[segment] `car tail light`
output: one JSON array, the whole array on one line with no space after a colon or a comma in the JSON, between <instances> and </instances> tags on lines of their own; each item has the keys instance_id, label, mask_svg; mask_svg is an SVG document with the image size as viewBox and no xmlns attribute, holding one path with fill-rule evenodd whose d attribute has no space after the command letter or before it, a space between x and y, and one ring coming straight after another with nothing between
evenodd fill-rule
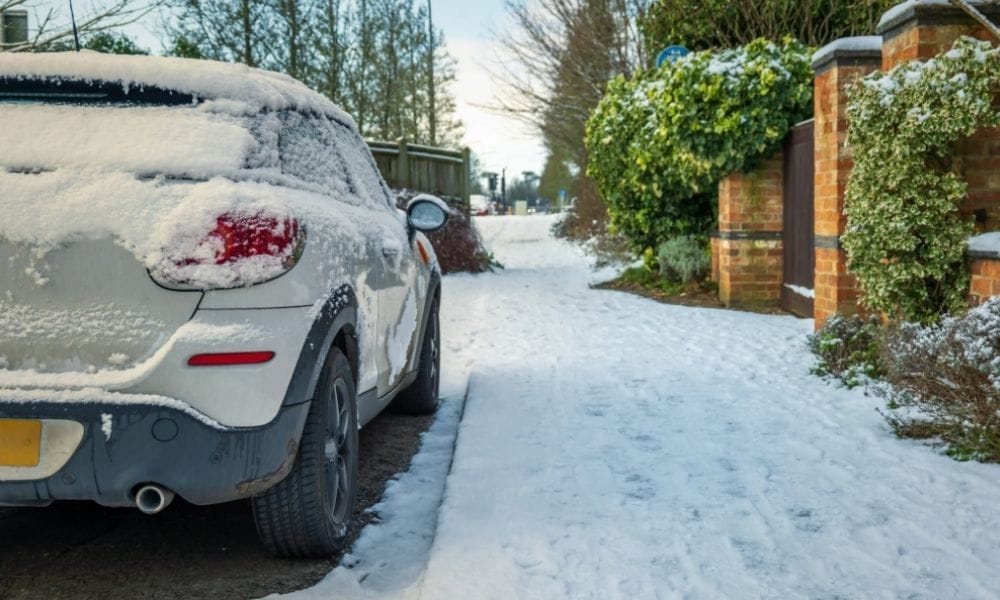
<instances>
[{"instance_id":1,"label":"car tail light","mask_svg":"<svg viewBox=\"0 0 1000 600\"><path fill-rule=\"evenodd\" d=\"M225 289L248 286L274 279L294 267L301 255L305 240L305 232L297 219L286 214L258 210L254 212L226 212L215 218L214 223L185 225L168 235L161 253L154 255L149 268L151 276L162 285L169 288L192 289Z\"/></svg>"},{"instance_id":2,"label":"car tail light","mask_svg":"<svg viewBox=\"0 0 1000 600\"><path fill-rule=\"evenodd\" d=\"M188 366L227 366L261 364L266 363L274 358L275 353L271 351L255 351L249 352L210 353L191 356L188 360Z\"/></svg>"},{"instance_id":3,"label":"car tail light","mask_svg":"<svg viewBox=\"0 0 1000 600\"><path fill-rule=\"evenodd\" d=\"M216 252L215 264L221 265L256 256L269 256L292 259L299 239L299 226L297 220L290 217L280 220L273 216L268 216L260 213L249 215L236 215L227 213L218 217L216 227L208 236L218 239L221 243Z\"/></svg>"}]
</instances>

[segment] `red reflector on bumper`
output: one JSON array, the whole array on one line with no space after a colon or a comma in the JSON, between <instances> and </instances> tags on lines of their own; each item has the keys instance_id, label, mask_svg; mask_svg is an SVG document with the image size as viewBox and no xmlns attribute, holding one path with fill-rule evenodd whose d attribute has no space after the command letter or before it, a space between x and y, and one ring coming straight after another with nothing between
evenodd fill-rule
<instances>
[{"instance_id":1,"label":"red reflector on bumper","mask_svg":"<svg viewBox=\"0 0 1000 600\"><path fill-rule=\"evenodd\" d=\"M268 362L274 358L275 353L270 351L259 351L253 352L215 353L194 355L188 359L188 366L225 366L255 364L260 364Z\"/></svg>"}]
</instances>

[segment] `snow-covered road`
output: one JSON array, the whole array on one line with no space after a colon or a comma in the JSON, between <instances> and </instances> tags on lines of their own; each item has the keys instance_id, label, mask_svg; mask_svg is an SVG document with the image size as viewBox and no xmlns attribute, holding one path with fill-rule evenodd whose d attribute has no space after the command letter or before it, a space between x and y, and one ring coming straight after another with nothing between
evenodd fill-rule
<instances>
[{"instance_id":1,"label":"snow-covered road","mask_svg":"<svg viewBox=\"0 0 1000 600\"><path fill-rule=\"evenodd\" d=\"M957 463L919 444L895 439L877 414L875 400L825 384L808 373L812 360L804 344L812 322L786 317L664 305L619 292L591 290L587 285L597 277L580 251L548 237L549 217L480 218L482 234L508 268L497 275L447 277L444 291L445 393L452 398L413 469L388 491L379 511L384 522L368 528L354 549L353 569L340 568L309 594L318 597L418 597L427 599L864 598L996 598L1000 593L1000 467ZM468 381L469 390L450 472L444 482L449 454L440 444L459 415L458 400Z\"/></svg>"}]
</instances>

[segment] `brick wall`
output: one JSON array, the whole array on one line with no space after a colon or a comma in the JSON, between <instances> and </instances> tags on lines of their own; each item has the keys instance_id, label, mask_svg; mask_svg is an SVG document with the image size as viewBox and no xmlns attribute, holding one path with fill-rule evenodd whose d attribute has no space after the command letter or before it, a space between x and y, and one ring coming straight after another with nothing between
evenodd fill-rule
<instances>
[{"instance_id":1,"label":"brick wall","mask_svg":"<svg viewBox=\"0 0 1000 600\"><path fill-rule=\"evenodd\" d=\"M721 300L727 306L747 306L778 305L782 283L782 262L783 158L780 152L747 174L732 173L719 184L719 234L717 247L719 295Z\"/></svg>"},{"instance_id":2,"label":"brick wall","mask_svg":"<svg viewBox=\"0 0 1000 600\"><path fill-rule=\"evenodd\" d=\"M1000 258L973 258L971 266L970 304L980 304L992 297L1000 296Z\"/></svg>"},{"instance_id":3,"label":"brick wall","mask_svg":"<svg viewBox=\"0 0 1000 600\"><path fill-rule=\"evenodd\" d=\"M845 252L840 248L840 239L846 228L846 218L843 213L844 201L848 179L853 163L846 143L848 127L846 111L848 102L847 91L856 80L878 69L881 63L881 38L850 38L834 42L817 53L813 65L816 74L814 100L815 126L814 219L815 247L814 314L817 329L833 314L850 314L855 312L858 294L855 278L847 272Z\"/></svg>"}]
</instances>

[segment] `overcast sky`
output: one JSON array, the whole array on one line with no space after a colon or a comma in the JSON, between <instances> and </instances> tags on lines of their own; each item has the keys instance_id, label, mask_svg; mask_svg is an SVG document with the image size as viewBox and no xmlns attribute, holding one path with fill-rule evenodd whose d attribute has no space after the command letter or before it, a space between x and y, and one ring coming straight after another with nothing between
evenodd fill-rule
<instances>
[{"instance_id":1,"label":"overcast sky","mask_svg":"<svg viewBox=\"0 0 1000 600\"><path fill-rule=\"evenodd\" d=\"M466 125L466 144L480 155L484 169L498 171L504 167L515 174L530 170L540 173L545 159L544 149L537 135L517 120L476 106L492 104L498 88L490 77L488 66L494 59L492 35L494 31L502 31L507 24L502 0L434 0L434 18L437 26L444 30L448 50L457 62L457 80L454 91L457 98L460 117Z\"/></svg>"},{"instance_id":2,"label":"overcast sky","mask_svg":"<svg viewBox=\"0 0 1000 600\"><path fill-rule=\"evenodd\" d=\"M481 105L490 105L496 95L497 87L485 67L493 61L494 56L492 36L494 31L502 31L505 27L504 0L433 0L434 23L444 32L448 50L455 59L457 79L453 91L457 99L459 116L464 123L466 132L464 143L472 148L480 158L483 170L499 171L506 166L508 173L519 174L523 171L541 172L545 158L543 146L532 131L518 121L485 109ZM159 53L161 46L156 33L156 17L149 17L147 21L129 29L129 33L143 46ZM78 15L88 12L88 7L103 4L102 0L74 0ZM39 5L66 6L65 0L39 0L33 4Z\"/></svg>"}]
</instances>

